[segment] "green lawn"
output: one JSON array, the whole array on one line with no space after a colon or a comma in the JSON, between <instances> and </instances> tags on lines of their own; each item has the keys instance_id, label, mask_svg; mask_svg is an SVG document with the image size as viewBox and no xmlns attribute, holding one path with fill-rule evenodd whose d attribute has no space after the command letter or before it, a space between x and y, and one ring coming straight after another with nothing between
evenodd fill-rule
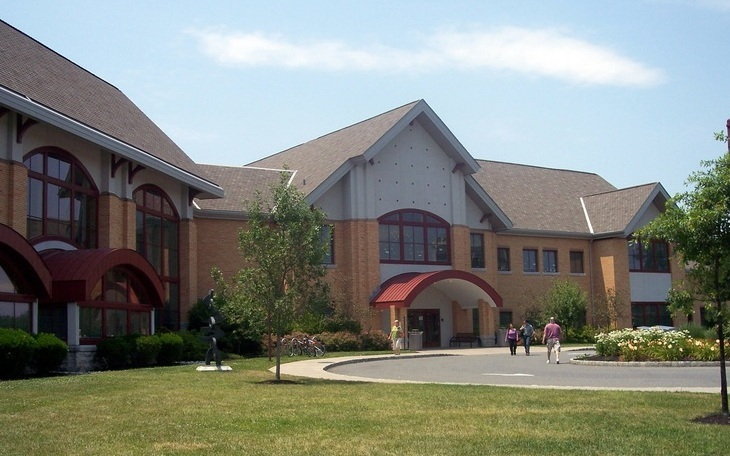
<instances>
[{"instance_id":1,"label":"green lawn","mask_svg":"<svg viewBox=\"0 0 730 456\"><path fill-rule=\"evenodd\" d=\"M490 454L661 455L702 455L727 454L730 438L727 426L696 424L691 419L720 411L720 397L714 394L545 390L483 386L384 384L342 382L289 378L277 385L268 369L273 364L264 358L228 362L234 372L197 372L194 366L143 369L26 380L0 382L0 455L93 455L188 454L293 455L486 455Z\"/></svg>"}]
</instances>

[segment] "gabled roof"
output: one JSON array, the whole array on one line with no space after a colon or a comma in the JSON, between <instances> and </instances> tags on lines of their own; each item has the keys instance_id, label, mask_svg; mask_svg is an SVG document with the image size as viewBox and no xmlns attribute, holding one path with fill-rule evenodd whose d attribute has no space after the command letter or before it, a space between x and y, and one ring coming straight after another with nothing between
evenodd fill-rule
<instances>
[{"instance_id":1,"label":"gabled roof","mask_svg":"<svg viewBox=\"0 0 730 456\"><path fill-rule=\"evenodd\" d=\"M639 220L651 204L656 205L659 210L663 210L669 196L660 183L652 183L583 197L582 199L591 233L599 235L601 234L618 233L628 237L637 227Z\"/></svg>"},{"instance_id":2,"label":"gabled roof","mask_svg":"<svg viewBox=\"0 0 730 456\"><path fill-rule=\"evenodd\" d=\"M589 235L590 232L580 199L582 196L617 190L597 174L484 160L477 160L482 168L473 177L486 191L512 222L514 231L551 233L556 234Z\"/></svg>"},{"instance_id":3,"label":"gabled roof","mask_svg":"<svg viewBox=\"0 0 730 456\"><path fill-rule=\"evenodd\" d=\"M462 164L462 172L466 174L474 173L478 168L477 163L432 110L424 100L418 100L387 112L249 164L251 166L277 169L288 168L297 172L293 184L307 195L310 202L314 201L321 196L357 164L367 162L411 122L415 120L421 123L442 149L458 163Z\"/></svg>"},{"instance_id":4,"label":"gabled roof","mask_svg":"<svg viewBox=\"0 0 730 456\"><path fill-rule=\"evenodd\" d=\"M195 200L196 211L197 215L219 218L240 218L244 216L245 201L254 199L257 191L261 191L261 196L265 198L270 194L268 190L279 183L282 173L286 173L293 177L295 173L289 170L257 168L253 167L208 165L199 165L202 171L212 180L219 183L225 190L225 197L219 199Z\"/></svg>"},{"instance_id":5,"label":"gabled roof","mask_svg":"<svg viewBox=\"0 0 730 456\"><path fill-rule=\"evenodd\" d=\"M130 100L118 89L4 22L0 20L0 105L39 121L56 126L99 145L120 156L175 177L201 192L201 197L222 196L222 189L213 183L205 180L194 162L153 122Z\"/></svg>"}]
</instances>

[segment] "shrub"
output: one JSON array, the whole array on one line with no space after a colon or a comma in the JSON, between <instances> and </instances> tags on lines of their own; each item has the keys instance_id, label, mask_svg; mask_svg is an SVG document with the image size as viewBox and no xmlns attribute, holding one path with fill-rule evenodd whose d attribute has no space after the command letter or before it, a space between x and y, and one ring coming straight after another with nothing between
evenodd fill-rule
<instances>
[{"instance_id":1,"label":"shrub","mask_svg":"<svg viewBox=\"0 0 730 456\"><path fill-rule=\"evenodd\" d=\"M133 351L132 340L126 337L109 337L101 340L97 345L96 358L102 368L114 370L124 369L130 366L132 362L132 355Z\"/></svg>"},{"instance_id":2,"label":"shrub","mask_svg":"<svg viewBox=\"0 0 730 456\"><path fill-rule=\"evenodd\" d=\"M360 341L357 335L346 331L340 331L335 333L324 332L316 336L321 341L325 344L327 351L333 352L340 351L355 351L360 349Z\"/></svg>"},{"instance_id":3,"label":"shrub","mask_svg":"<svg viewBox=\"0 0 730 456\"><path fill-rule=\"evenodd\" d=\"M197 331L209 325L210 319L214 314L211 308L206 305L202 299L196 302L190 309L188 312L188 329L191 331Z\"/></svg>"},{"instance_id":4,"label":"shrub","mask_svg":"<svg viewBox=\"0 0 730 456\"><path fill-rule=\"evenodd\" d=\"M43 375L58 370L61 365L68 355L68 347L66 343L53 334L44 333L40 333L35 336L37 346L34 356L34 365L37 373Z\"/></svg>"},{"instance_id":5,"label":"shrub","mask_svg":"<svg viewBox=\"0 0 730 456\"><path fill-rule=\"evenodd\" d=\"M323 328L322 332L327 332L334 333L344 331L349 332L353 334L360 334L362 330L362 325L357 321L345 319L337 319L329 318L324 320L323 324Z\"/></svg>"},{"instance_id":6,"label":"shrub","mask_svg":"<svg viewBox=\"0 0 730 456\"><path fill-rule=\"evenodd\" d=\"M190 361L199 361L204 360L208 345L201 338L199 333L188 331L181 331L177 333L182 338L182 347L181 360Z\"/></svg>"},{"instance_id":7,"label":"shrub","mask_svg":"<svg viewBox=\"0 0 730 456\"><path fill-rule=\"evenodd\" d=\"M388 350L391 345L387 335L378 330L367 333L360 334L361 349L367 351L377 351Z\"/></svg>"},{"instance_id":8,"label":"shrub","mask_svg":"<svg viewBox=\"0 0 730 456\"><path fill-rule=\"evenodd\" d=\"M0 328L0 376L7 378L14 378L22 376L24 374L32 359L37 345L36 340L26 332L19 329L4 328Z\"/></svg>"},{"instance_id":9,"label":"shrub","mask_svg":"<svg viewBox=\"0 0 730 456\"><path fill-rule=\"evenodd\" d=\"M592 343L595 339L596 335L600 332L599 328L593 326L587 325L582 326L582 327L571 330L569 342L584 343Z\"/></svg>"},{"instance_id":10,"label":"shrub","mask_svg":"<svg viewBox=\"0 0 730 456\"><path fill-rule=\"evenodd\" d=\"M152 335L142 335L135 338L133 356L135 366L150 366L156 364L158 355L161 349L162 343L159 337Z\"/></svg>"},{"instance_id":11,"label":"shrub","mask_svg":"<svg viewBox=\"0 0 730 456\"><path fill-rule=\"evenodd\" d=\"M181 360L183 351L183 339L180 335L172 333L163 333L158 336L160 343L160 348L157 357L158 364L165 365L171 365Z\"/></svg>"}]
</instances>

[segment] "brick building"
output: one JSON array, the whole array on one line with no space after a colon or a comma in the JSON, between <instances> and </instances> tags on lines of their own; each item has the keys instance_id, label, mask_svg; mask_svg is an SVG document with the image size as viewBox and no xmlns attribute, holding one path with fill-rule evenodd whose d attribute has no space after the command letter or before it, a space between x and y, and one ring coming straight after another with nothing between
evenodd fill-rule
<instances>
[{"instance_id":1,"label":"brick building","mask_svg":"<svg viewBox=\"0 0 730 456\"><path fill-rule=\"evenodd\" d=\"M615 290L621 306L615 316L619 326L668 323L664 299L671 284L684 272L669 261L669 246L656 242L641 250L628 242L632 232L661 212L668 196L659 182L618 190L596 174L474 159L425 101L416 101L242 167L196 164L118 89L7 24L0 24L0 325L56 334L70 344L69 369L83 369L100 338L130 333L152 333L161 326L176 329L185 327L186 310L213 285L209 271L214 265L229 275L241 268L236 232L246 224L242 202L277 181L283 169L291 175L291 183L306 194L310 203L326 211L332 234L327 266L334 297L369 329L387 329L396 317L407 323L407 329L421 329L425 346L447 346L451 335L462 332L476 333L488 344L501 324L521 320L556 277L575 281L589 294L589 322L597 316L598 303Z\"/></svg>"}]
</instances>

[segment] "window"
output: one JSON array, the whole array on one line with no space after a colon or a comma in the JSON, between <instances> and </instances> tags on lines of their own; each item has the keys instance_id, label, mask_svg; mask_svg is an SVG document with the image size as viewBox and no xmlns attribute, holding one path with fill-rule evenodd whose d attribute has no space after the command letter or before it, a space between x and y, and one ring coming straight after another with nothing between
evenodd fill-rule
<instances>
[{"instance_id":1,"label":"window","mask_svg":"<svg viewBox=\"0 0 730 456\"><path fill-rule=\"evenodd\" d=\"M662 241L654 241L642 242L633 239L628 241L629 261L629 265L630 271L653 272L669 272L669 248L667 243Z\"/></svg>"},{"instance_id":2,"label":"window","mask_svg":"<svg viewBox=\"0 0 730 456\"><path fill-rule=\"evenodd\" d=\"M32 296L21 294L13 281L13 268L11 263L6 269L0 263L0 324L0 328L8 328L21 329L29 333L31 332L31 325L32 319L31 308L31 304L34 298ZM15 261L17 260L7 258L7 261ZM1 263L6 261L0 257ZM3 252L0 252L1 257Z\"/></svg>"},{"instance_id":3,"label":"window","mask_svg":"<svg viewBox=\"0 0 730 456\"><path fill-rule=\"evenodd\" d=\"M27 239L32 240L44 237L61 238L81 248L94 248L97 244L97 210L98 190L81 164L67 152L58 148L48 147L39 149L27 155L23 163L28 169L27 217Z\"/></svg>"},{"instance_id":4,"label":"window","mask_svg":"<svg viewBox=\"0 0 730 456\"><path fill-rule=\"evenodd\" d=\"M473 308L472 311L472 328L473 334L477 335L480 334L479 323L479 309L477 308Z\"/></svg>"},{"instance_id":5,"label":"window","mask_svg":"<svg viewBox=\"0 0 730 456\"><path fill-rule=\"evenodd\" d=\"M523 249L523 271L530 273L538 273L538 253L537 249Z\"/></svg>"},{"instance_id":6,"label":"window","mask_svg":"<svg viewBox=\"0 0 730 456\"><path fill-rule=\"evenodd\" d=\"M88 342L104 337L121 336L131 334L151 334L151 322L150 318L152 307L148 304L149 300L139 281L127 271L121 268L115 268L106 272L93 288L90 301L82 304L79 309L80 331L82 342Z\"/></svg>"},{"instance_id":7,"label":"window","mask_svg":"<svg viewBox=\"0 0 730 456\"><path fill-rule=\"evenodd\" d=\"M673 326L672 320L666 302L631 302L632 316L632 324L634 327L643 326L653 326L658 325L669 326Z\"/></svg>"},{"instance_id":8,"label":"window","mask_svg":"<svg viewBox=\"0 0 730 456\"><path fill-rule=\"evenodd\" d=\"M389 213L379 218L379 249L381 262L400 263L450 264L450 251L449 224L442 219L425 211L413 210L403 210Z\"/></svg>"},{"instance_id":9,"label":"window","mask_svg":"<svg viewBox=\"0 0 730 456\"><path fill-rule=\"evenodd\" d=\"M179 280L179 218L172 203L164 192L159 188L147 185L135 190L133 197L137 205L136 216L136 250L146 258L153 266L160 277L165 287L165 307L163 311L154 313L159 318L158 325L173 330L180 329Z\"/></svg>"},{"instance_id":10,"label":"window","mask_svg":"<svg viewBox=\"0 0 730 456\"><path fill-rule=\"evenodd\" d=\"M498 268L497 266L498 271L503 272L507 272L511 271L510 260L510 248L497 248L497 256L498 256L497 260Z\"/></svg>"},{"instance_id":11,"label":"window","mask_svg":"<svg viewBox=\"0 0 730 456\"><path fill-rule=\"evenodd\" d=\"M584 272L583 251L570 251L570 274L583 274Z\"/></svg>"},{"instance_id":12,"label":"window","mask_svg":"<svg viewBox=\"0 0 730 456\"><path fill-rule=\"evenodd\" d=\"M334 230L333 226L329 225L322 225L320 232L320 241L325 251L322 260L322 264L330 265L334 265Z\"/></svg>"},{"instance_id":13,"label":"window","mask_svg":"<svg viewBox=\"0 0 730 456\"><path fill-rule=\"evenodd\" d=\"M471 268L484 268L485 266L484 245L483 234L473 233L470 234L471 256Z\"/></svg>"},{"instance_id":14,"label":"window","mask_svg":"<svg viewBox=\"0 0 730 456\"><path fill-rule=\"evenodd\" d=\"M510 325L509 324L513 322L513 315L512 311L501 311L499 314L499 327L502 328L506 328Z\"/></svg>"},{"instance_id":15,"label":"window","mask_svg":"<svg viewBox=\"0 0 730 456\"><path fill-rule=\"evenodd\" d=\"M548 273L558 273L558 262L557 258L558 254L557 250L543 250L543 272Z\"/></svg>"}]
</instances>

